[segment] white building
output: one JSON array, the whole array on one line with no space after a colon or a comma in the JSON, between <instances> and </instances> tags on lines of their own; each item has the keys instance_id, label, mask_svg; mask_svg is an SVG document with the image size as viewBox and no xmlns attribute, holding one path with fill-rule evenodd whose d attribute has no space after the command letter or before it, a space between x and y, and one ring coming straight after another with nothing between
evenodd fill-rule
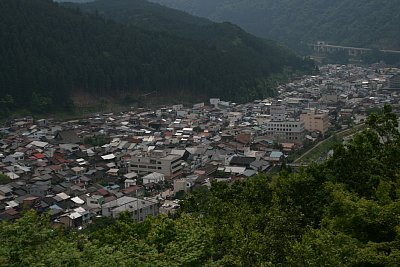
<instances>
[{"instance_id":1,"label":"white building","mask_svg":"<svg viewBox=\"0 0 400 267\"><path fill-rule=\"evenodd\" d=\"M155 150L150 153L144 155L132 156L129 166L129 172L135 172L139 174L146 175L151 173L156 172L160 173L164 175L165 179L173 179L181 176L182 172L182 165L183 161L180 156L176 155L168 155L163 151Z\"/></svg>"},{"instance_id":2,"label":"white building","mask_svg":"<svg viewBox=\"0 0 400 267\"><path fill-rule=\"evenodd\" d=\"M156 172L153 172L143 177L143 183L144 185L150 183L157 183L165 180L165 178L164 174Z\"/></svg>"},{"instance_id":3,"label":"white building","mask_svg":"<svg viewBox=\"0 0 400 267\"><path fill-rule=\"evenodd\" d=\"M303 142L305 134L305 130L304 123L299 121L293 121L270 121L265 124L266 131L266 135L270 137L274 140L280 142L286 142L295 143L299 144Z\"/></svg>"},{"instance_id":4,"label":"white building","mask_svg":"<svg viewBox=\"0 0 400 267\"><path fill-rule=\"evenodd\" d=\"M141 199L124 196L113 201L106 203L102 206L102 215L107 217L118 218L118 215L122 212L127 212L131 214L133 220L140 222L144 220L147 216L156 216L159 214L159 210L158 203L152 201Z\"/></svg>"}]
</instances>

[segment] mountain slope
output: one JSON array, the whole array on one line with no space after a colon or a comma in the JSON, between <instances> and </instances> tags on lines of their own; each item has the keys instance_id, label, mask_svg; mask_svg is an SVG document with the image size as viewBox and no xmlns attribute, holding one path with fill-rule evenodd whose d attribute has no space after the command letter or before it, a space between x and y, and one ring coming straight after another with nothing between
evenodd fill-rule
<instances>
[{"instance_id":1,"label":"mountain slope","mask_svg":"<svg viewBox=\"0 0 400 267\"><path fill-rule=\"evenodd\" d=\"M155 31L165 32L182 37L198 41L202 41L206 44L214 46L218 49L239 49L250 50L255 53L261 53L280 54L285 57L293 57L292 53L276 45L275 43L258 38L247 33L235 25L228 23L215 23L209 20L202 18L193 16L183 12L165 7L157 4L151 3L146 0L100 0L80 5L80 9L91 12L98 12L98 14L125 24Z\"/></svg>"},{"instance_id":2,"label":"mountain slope","mask_svg":"<svg viewBox=\"0 0 400 267\"><path fill-rule=\"evenodd\" d=\"M396 0L381 1L373 0L362 0L358 1L348 0L339 0L335 1L325 0L282 0L278 1L272 0L152 0L152 1L189 12L193 14L206 17L218 21L229 21L237 24L253 34L282 41L291 47L298 48L302 45L319 40L324 40L335 44L386 49L400 49L400 3Z\"/></svg>"},{"instance_id":3,"label":"mountain slope","mask_svg":"<svg viewBox=\"0 0 400 267\"><path fill-rule=\"evenodd\" d=\"M280 62L293 63L297 61L293 53L282 47L280 47L274 42L258 38L246 32L237 26L230 23L215 23L206 19L193 16L183 12L165 7L157 4L151 3L146 0L99 0L85 4L78 5L81 10L92 12L98 12L98 14L125 24L149 30L164 32L200 42L206 45L214 47L222 52L226 52L245 57L251 57L266 60L273 66L272 69L276 69Z\"/></svg>"},{"instance_id":4,"label":"mountain slope","mask_svg":"<svg viewBox=\"0 0 400 267\"><path fill-rule=\"evenodd\" d=\"M271 93L267 87L258 85L273 73L281 71L286 65L297 64L302 61L292 56L284 58L272 53L270 58L258 59L256 54L227 52L217 48L162 32L149 31L133 27L124 26L95 15L83 14L77 10L61 7L49 0L6 0L0 2L0 92L2 96L11 95L15 102L15 106L21 106L39 110L49 110L62 107L72 90L83 91L98 95L140 94L144 92L157 92L159 96L177 96L206 98L213 95L233 100L246 100ZM276 47L274 53L281 50Z\"/></svg>"},{"instance_id":5,"label":"mountain slope","mask_svg":"<svg viewBox=\"0 0 400 267\"><path fill-rule=\"evenodd\" d=\"M88 92L94 95L138 94L156 91L159 96L190 96L203 99L212 96L216 96L237 101L244 101L271 93L270 88L261 85L274 72L278 73L287 66L301 65L301 60L293 56L283 58L278 54L272 54L270 58L258 58L256 54L226 52L211 46L162 32L144 30L136 27L124 26L96 15L83 14L75 9L64 8L49 0L5 0L0 2L0 96L10 95L14 99L12 106L22 106L41 111L48 111L66 106L72 90ZM282 50L276 46L272 46L274 53Z\"/></svg>"}]
</instances>

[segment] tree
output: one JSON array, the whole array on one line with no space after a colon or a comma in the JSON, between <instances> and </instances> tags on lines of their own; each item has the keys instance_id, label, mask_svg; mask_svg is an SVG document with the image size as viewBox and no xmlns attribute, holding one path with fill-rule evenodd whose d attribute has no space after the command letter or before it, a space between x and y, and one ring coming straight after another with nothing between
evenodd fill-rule
<instances>
[{"instance_id":1,"label":"tree","mask_svg":"<svg viewBox=\"0 0 400 267\"><path fill-rule=\"evenodd\" d=\"M53 103L53 102L52 98L43 96L35 92L33 92L32 95L30 105L31 110L37 113L44 113L50 111L52 107Z\"/></svg>"},{"instance_id":2,"label":"tree","mask_svg":"<svg viewBox=\"0 0 400 267\"><path fill-rule=\"evenodd\" d=\"M11 180L9 176L8 178L8 176L1 173L0 174L0 184L5 185L3 184L8 184Z\"/></svg>"},{"instance_id":3,"label":"tree","mask_svg":"<svg viewBox=\"0 0 400 267\"><path fill-rule=\"evenodd\" d=\"M15 104L14 99L11 95L7 94L0 100L0 117L5 117L9 116L11 110L14 108Z\"/></svg>"}]
</instances>

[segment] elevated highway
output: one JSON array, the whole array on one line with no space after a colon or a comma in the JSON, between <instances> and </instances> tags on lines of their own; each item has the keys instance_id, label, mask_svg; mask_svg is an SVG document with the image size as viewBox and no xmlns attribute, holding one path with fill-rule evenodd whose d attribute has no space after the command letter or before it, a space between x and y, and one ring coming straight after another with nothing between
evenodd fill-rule
<instances>
[{"instance_id":1,"label":"elevated highway","mask_svg":"<svg viewBox=\"0 0 400 267\"><path fill-rule=\"evenodd\" d=\"M329 53L339 52L343 51L347 53L350 56L355 56L363 54L371 51L374 49L369 48L365 48L353 47L336 45L332 45L325 42L317 42L317 44L313 44L311 45L314 51L320 54ZM400 51L394 50L378 50L381 52L395 54L400 54Z\"/></svg>"}]
</instances>

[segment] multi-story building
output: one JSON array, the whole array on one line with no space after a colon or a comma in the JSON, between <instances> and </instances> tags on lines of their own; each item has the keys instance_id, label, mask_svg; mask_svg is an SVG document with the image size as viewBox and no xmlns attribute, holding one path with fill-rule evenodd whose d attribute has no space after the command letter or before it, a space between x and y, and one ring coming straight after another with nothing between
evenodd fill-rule
<instances>
[{"instance_id":1,"label":"multi-story building","mask_svg":"<svg viewBox=\"0 0 400 267\"><path fill-rule=\"evenodd\" d=\"M392 89L400 89L400 74L396 74L389 78L389 88Z\"/></svg>"},{"instance_id":2,"label":"multi-story building","mask_svg":"<svg viewBox=\"0 0 400 267\"><path fill-rule=\"evenodd\" d=\"M281 121L286 121L286 108L284 105L276 104L270 106L270 112L271 120L274 121L278 121L283 122Z\"/></svg>"},{"instance_id":3,"label":"multi-story building","mask_svg":"<svg viewBox=\"0 0 400 267\"><path fill-rule=\"evenodd\" d=\"M266 135L270 137L275 141L280 142L287 142L299 144L303 142L305 136L305 132L304 123L300 121L290 120L284 121L270 121L265 124L266 131Z\"/></svg>"},{"instance_id":4,"label":"multi-story building","mask_svg":"<svg viewBox=\"0 0 400 267\"><path fill-rule=\"evenodd\" d=\"M144 221L147 216L156 216L159 214L159 210L158 203L152 201L125 196L109 202L101 206L102 211L102 215L107 217L118 218L118 215L122 212L126 212L130 213L133 219L138 222Z\"/></svg>"},{"instance_id":5,"label":"multi-story building","mask_svg":"<svg viewBox=\"0 0 400 267\"><path fill-rule=\"evenodd\" d=\"M312 132L318 132L322 134L323 135L328 131L329 125L329 121L328 114L323 112L318 112L314 109L310 109L306 110L303 110L300 116L300 121L304 123L304 127L307 131Z\"/></svg>"},{"instance_id":6,"label":"multi-story building","mask_svg":"<svg viewBox=\"0 0 400 267\"><path fill-rule=\"evenodd\" d=\"M165 175L165 179L170 179L179 178L182 174L182 165L183 161L179 155L166 154L166 151L155 150L151 152L144 155L138 155L132 157L129 165L129 172L135 172L142 175L146 175L155 172Z\"/></svg>"},{"instance_id":7,"label":"multi-story building","mask_svg":"<svg viewBox=\"0 0 400 267\"><path fill-rule=\"evenodd\" d=\"M299 144L303 142L305 134L304 128L304 124L302 122L287 118L287 113L286 106L282 104L274 104L270 106L270 112L271 120L265 123L265 127L266 129L265 134L269 137L275 141L280 142L287 142Z\"/></svg>"}]
</instances>

